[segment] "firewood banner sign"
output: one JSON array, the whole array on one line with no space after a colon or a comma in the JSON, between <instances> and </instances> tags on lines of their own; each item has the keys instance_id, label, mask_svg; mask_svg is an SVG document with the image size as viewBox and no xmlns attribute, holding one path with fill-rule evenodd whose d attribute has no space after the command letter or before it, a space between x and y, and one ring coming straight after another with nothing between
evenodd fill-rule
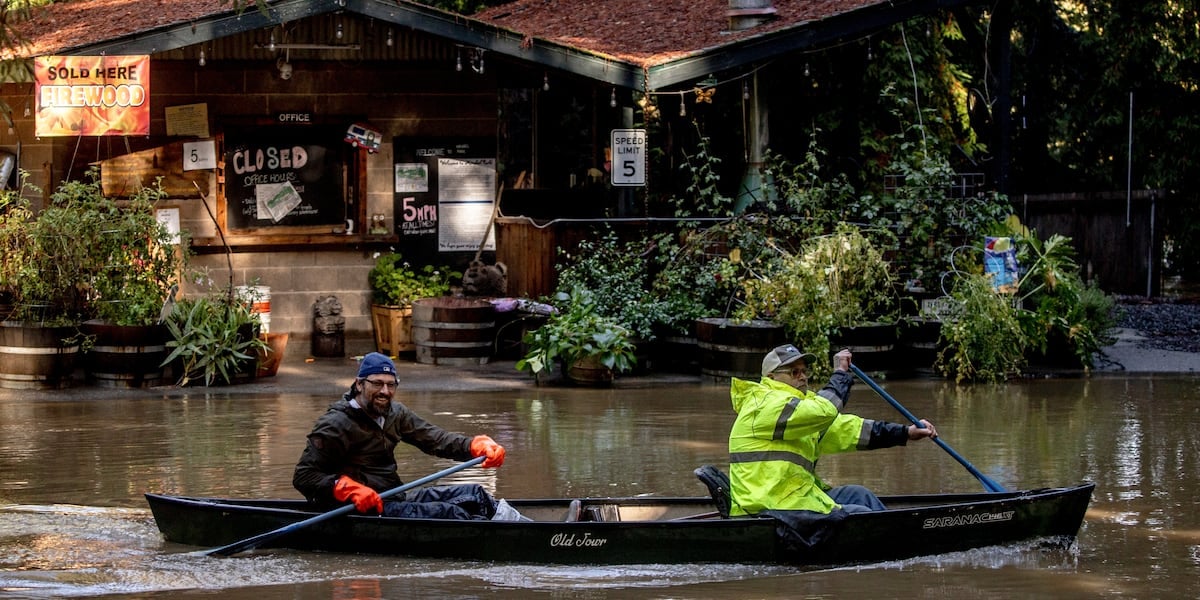
<instances>
[{"instance_id":1,"label":"firewood banner sign","mask_svg":"<svg viewBox=\"0 0 1200 600\"><path fill-rule=\"evenodd\" d=\"M119 56L46 56L34 58L34 67L37 107L34 130L38 137L67 136L149 136L150 59L148 55Z\"/></svg>"}]
</instances>

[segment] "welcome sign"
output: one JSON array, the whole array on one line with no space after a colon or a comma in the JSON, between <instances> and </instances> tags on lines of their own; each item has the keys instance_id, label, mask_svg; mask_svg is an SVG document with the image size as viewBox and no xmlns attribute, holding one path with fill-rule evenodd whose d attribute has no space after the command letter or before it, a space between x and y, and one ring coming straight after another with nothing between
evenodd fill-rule
<instances>
[{"instance_id":1,"label":"welcome sign","mask_svg":"<svg viewBox=\"0 0 1200 600\"><path fill-rule=\"evenodd\" d=\"M37 106L35 133L39 137L62 136L149 135L150 114L149 110L150 74L148 55L130 56L47 56L34 58Z\"/></svg>"}]
</instances>

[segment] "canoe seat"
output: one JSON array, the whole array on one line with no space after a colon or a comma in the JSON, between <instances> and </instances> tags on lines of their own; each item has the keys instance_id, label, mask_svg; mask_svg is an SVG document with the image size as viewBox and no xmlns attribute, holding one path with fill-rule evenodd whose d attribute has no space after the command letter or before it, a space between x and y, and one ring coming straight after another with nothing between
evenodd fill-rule
<instances>
[{"instance_id":1,"label":"canoe seat","mask_svg":"<svg viewBox=\"0 0 1200 600\"><path fill-rule=\"evenodd\" d=\"M712 465L704 465L695 469L694 473L708 489L719 514L723 518L729 518L731 502L730 491L730 482L728 477L723 471Z\"/></svg>"},{"instance_id":2,"label":"canoe seat","mask_svg":"<svg viewBox=\"0 0 1200 600\"><path fill-rule=\"evenodd\" d=\"M580 520L582 509L581 500L577 499L573 499L569 504L565 521L568 522L575 522Z\"/></svg>"}]
</instances>

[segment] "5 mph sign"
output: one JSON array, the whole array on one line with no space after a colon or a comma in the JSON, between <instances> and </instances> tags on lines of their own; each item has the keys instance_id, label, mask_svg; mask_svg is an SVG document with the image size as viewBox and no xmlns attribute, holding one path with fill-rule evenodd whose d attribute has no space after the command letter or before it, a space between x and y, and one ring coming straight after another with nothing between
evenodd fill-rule
<instances>
[{"instance_id":1,"label":"5 mph sign","mask_svg":"<svg viewBox=\"0 0 1200 600\"><path fill-rule=\"evenodd\" d=\"M642 129L614 129L611 133L612 162L611 183L615 186L645 186L647 144L646 139L646 131Z\"/></svg>"}]
</instances>

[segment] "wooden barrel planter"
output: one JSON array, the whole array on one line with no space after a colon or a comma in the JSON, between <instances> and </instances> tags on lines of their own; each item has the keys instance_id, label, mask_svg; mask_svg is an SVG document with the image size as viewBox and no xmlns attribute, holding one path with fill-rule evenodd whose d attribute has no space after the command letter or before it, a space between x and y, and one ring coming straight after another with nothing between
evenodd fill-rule
<instances>
[{"instance_id":1,"label":"wooden barrel planter","mask_svg":"<svg viewBox=\"0 0 1200 600\"><path fill-rule=\"evenodd\" d=\"M77 328L71 327L47 327L5 320L0 326L0 388L13 389L60 389L70 386L79 349Z\"/></svg>"},{"instance_id":2,"label":"wooden barrel planter","mask_svg":"<svg viewBox=\"0 0 1200 600\"><path fill-rule=\"evenodd\" d=\"M83 367L88 383L103 387L138 388L166 384L165 369L161 364L168 355L167 342L171 335L164 325L124 326L98 320L92 320L81 324L81 332L93 338L92 346L83 356Z\"/></svg>"},{"instance_id":3,"label":"wooden barrel planter","mask_svg":"<svg viewBox=\"0 0 1200 600\"><path fill-rule=\"evenodd\" d=\"M940 350L940 340L942 321L934 319L914 318L906 321L901 330L898 344L900 351L896 358L904 363L907 368L920 372L932 370Z\"/></svg>"},{"instance_id":4,"label":"wooden barrel planter","mask_svg":"<svg viewBox=\"0 0 1200 600\"><path fill-rule=\"evenodd\" d=\"M760 379L763 359L770 350L786 342L784 327L773 322L758 320L740 321L724 318L705 318L695 320L695 334L701 375L721 379L734 377L756 380Z\"/></svg>"},{"instance_id":5,"label":"wooden barrel planter","mask_svg":"<svg viewBox=\"0 0 1200 600\"><path fill-rule=\"evenodd\" d=\"M891 370L897 367L894 361L894 351L898 338L898 326L893 323L872 323L856 326L838 328L837 333L830 337L830 348L834 353L844 348L849 349L853 355L853 362L864 370Z\"/></svg>"},{"instance_id":6,"label":"wooden barrel planter","mask_svg":"<svg viewBox=\"0 0 1200 600\"><path fill-rule=\"evenodd\" d=\"M496 312L491 303L482 299L454 297L439 297L416 300L412 309L412 333L417 363L443 365L473 365L486 364L492 355L495 333Z\"/></svg>"}]
</instances>

